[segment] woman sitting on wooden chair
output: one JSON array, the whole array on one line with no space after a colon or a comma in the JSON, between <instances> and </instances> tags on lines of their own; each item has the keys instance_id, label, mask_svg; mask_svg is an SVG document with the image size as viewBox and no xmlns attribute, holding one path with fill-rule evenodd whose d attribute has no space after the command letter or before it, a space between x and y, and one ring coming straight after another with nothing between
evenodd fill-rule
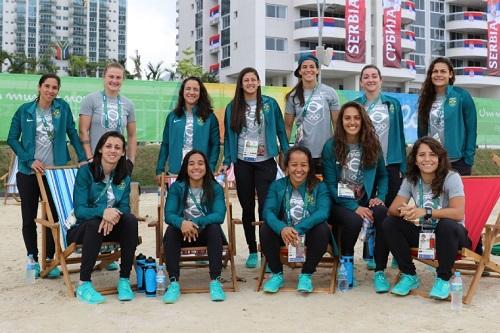
<instances>
[{"instance_id":1,"label":"woman sitting on wooden chair","mask_svg":"<svg viewBox=\"0 0 500 333\"><path fill-rule=\"evenodd\" d=\"M165 222L169 225L165 233L163 244L165 252L166 265L170 281L170 285L163 297L163 302L169 304L175 303L180 298L180 287L179 280L181 247L188 247L207 246L209 263L210 282L209 287L211 301L225 301L225 295L220 279L222 268L223 234L221 225L224 221L226 209L223 189L215 180L213 175L209 168L207 157L199 150L191 150L185 156L176 180L170 188L166 199L165 210Z\"/></svg>"},{"instance_id":2,"label":"woman sitting on wooden chair","mask_svg":"<svg viewBox=\"0 0 500 333\"><path fill-rule=\"evenodd\" d=\"M119 301L129 301L135 297L130 285L129 278L138 241L138 222L135 216L130 213L129 199L130 191L130 178L127 172L125 141L123 135L118 132L112 131L104 134L97 144L92 162L80 168L76 176L73 198L74 202L74 211L78 222L69 230L67 235L69 243L75 242L82 245L82 253L80 273L80 283L76 291L76 295L79 300L89 304L97 304L105 302L105 297L95 290L91 282L91 274L93 269L103 241L116 241L120 243L121 253L121 262L120 277L117 285L118 297Z\"/></svg>"},{"instance_id":3,"label":"woman sitting on wooden chair","mask_svg":"<svg viewBox=\"0 0 500 333\"><path fill-rule=\"evenodd\" d=\"M326 222L328 218L330 209L330 197L327 187L316 178L311 152L303 146L294 146L288 150L285 159L285 164L288 176L274 181L270 187L264 208L264 223L261 229L260 235L262 250L269 263L269 267L273 275L264 283L263 291L275 294L284 285L283 268L280 258L280 246L289 246L289 254L297 248L298 257L291 260L304 261L302 271L298 278L297 291L308 293L313 292L313 285L311 277L327 248L331 235L330 231ZM304 249L304 244L307 249L306 258L300 258L300 248Z\"/></svg>"},{"instance_id":4,"label":"woman sitting on wooden chair","mask_svg":"<svg viewBox=\"0 0 500 333\"><path fill-rule=\"evenodd\" d=\"M391 251L395 257L402 273L400 280L392 289L392 293L403 296L407 295L411 290L419 287L420 283L411 256L410 248L419 246L419 257L423 259L433 259L435 255L439 264L437 271L437 277L431 290L429 296L436 299L446 299L450 292L450 285L449 281L452 275L452 267L459 249L463 247L470 247L471 243L463 223L464 215L464 188L459 174L450 170L451 166L446 151L438 141L430 137L422 137L416 141L408 158L408 171L397 196L389 208L389 215L384 222L384 233ZM408 205L410 198L414 199L415 205Z\"/></svg>"}]
</instances>

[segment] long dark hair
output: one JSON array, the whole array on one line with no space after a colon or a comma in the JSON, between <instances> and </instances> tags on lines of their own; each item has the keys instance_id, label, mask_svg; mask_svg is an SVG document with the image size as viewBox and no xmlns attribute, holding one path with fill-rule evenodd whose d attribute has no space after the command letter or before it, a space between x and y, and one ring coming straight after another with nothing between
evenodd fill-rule
<instances>
[{"instance_id":1,"label":"long dark hair","mask_svg":"<svg viewBox=\"0 0 500 333\"><path fill-rule=\"evenodd\" d=\"M372 167L376 164L382 151L378 138L371 120L368 115L363 106L356 102L353 101L343 104L339 112L337 124L334 132L335 146L334 153L341 166L344 166L347 161L348 149L347 136L343 124L343 116L346 110L351 107L355 108L358 112L361 118L361 125L359 134L359 143L362 149L362 163L363 167Z\"/></svg>"},{"instance_id":2,"label":"long dark hair","mask_svg":"<svg viewBox=\"0 0 500 333\"><path fill-rule=\"evenodd\" d=\"M60 89L61 85L61 80L59 76L55 74L51 73L46 73L48 74L43 74L40 78L38 84L38 88L41 88L42 84L48 79L54 79L57 81L58 89ZM37 103L38 102L40 98L40 94L38 91L38 94L36 98Z\"/></svg>"},{"instance_id":3,"label":"long dark hair","mask_svg":"<svg viewBox=\"0 0 500 333\"><path fill-rule=\"evenodd\" d=\"M442 63L446 64L449 70L452 75L449 80L449 85L453 85L455 78L454 69L452 64L450 60L446 58L442 57L438 57L432 61L427 71L426 78L422 85L422 86L418 103L418 122L419 126L427 131L429 124L429 116L432 105L436 98L436 92L434 84L432 82L432 74L434 67L437 63Z\"/></svg>"},{"instance_id":4,"label":"long dark hair","mask_svg":"<svg viewBox=\"0 0 500 333\"><path fill-rule=\"evenodd\" d=\"M285 101L286 101L293 95L292 103L296 104L296 99L298 99L298 105L302 107L303 107L305 103L304 90L303 85L302 78L299 78L298 83L293 87L291 91L288 92L285 96ZM312 61L315 63L317 69L318 68L316 62Z\"/></svg>"},{"instance_id":5,"label":"long dark hair","mask_svg":"<svg viewBox=\"0 0 500 333\"><path fill-rule=\"evenodd\" d=\"M304 146L299 146L297 145L290 148L286 153L284 162L287 169L289 164L290 158L293 153L300 152L306 155L308 161L309 167L309 171L306 177L306 186L309 193L311 192L319 181L315 174L315 170L312 155L309 149Z\"/></svg>"},{"instance_id":6,"label":"long dark hair","mask_svg":"<svg viewBox=\"0 0 500 333\"><path fill-rule=\"evenodd\" d=\"M206 206L211 205L213 201L214 197L213 184L216 181L210 169L209 165L208 160L204 153L198 150L190 150L186 155L183 160L181 167L176 180L180 182L184 182L185 186L184 198L183 202L185 202L188 193L187 188L188 190L190 184L189 180L188 169L189 158L193 155L197 154L201 155L204 161L206 173L203 177L203 183L202 187L203 191L202 203Z\"/></svg>"},{"instance_id":7,"label":"long dark hair","mask_svg":"<svg viewBox=\"0 0 500 333\"><path fill-rule=\"evenodd\" d=\"M438 197L442 193L445 179L451 168L451 165L448 159L447 151L444 148L438 141L428 136L424 136L417 140L414 144L407 160L407 179L415 186L421 176L420 168L416 165L417 154L419 148L422 144L426 144L438 157L438 167L435 172L435 176L432 182L431 187L434 198Z\"/></svg>"},{"instance_id":8,"label":"long dark hair","mask_svg":"<svg viewBox=\"0 0 500 333\"><path fill-rule=\"evenodd\" d=\"M113 183L118 186L122 181L128 174L126 159L126 142L124 136L120 132L114 131L110 131L103 134L99 140L96 146L93 157L93 161L89 164L94 180L97 182L103 181L105 176L102 166L102 152L100 151L110 137L119 138L122 142L123 146L123 150L125 154L120 158L114 171L113 179Z\"/></svg>"},{"instance_id":9,"label":"long dark hair","mask_svg":"<svg viewBox=\"0 0 500 333\"><path fill-rule=\"evenodd\" d=\"M248 106L247 102L245 101L242 81L244 76L248 73L253 73L257 78L260 82L260 79L257 70L251 67L246 67L240 71L237 81L235 92L233 99L231 102L232 106L232 112L231 117L230 126L233 131L237 133L241 133L242 128L246 126L246 120L245 113ZM260 124L260 111L262 107L262 100L261 87L260 84L257 90L256 103L256 111L255 116L258 123Z\"/></svg>"},{"instance_id":10,"label":"long dark hair","mask_svg":"<svg viewBox=\"0 0 500 333\"><path fill-rule=\"evenodd\" d=\"M183 116L184 111L185 101L184 96L184 92L185 86L188 81L194 81L198 82L200 88L199 93L199 99L197 103L197 113L205 122L212 112L213 114L213 109L211 101L206 88L203 83L199 78L194 76L191 76L185 79L184 79L181 85L178 96L177 104L174 110L175 114L179 117Z\"/></svg>"}]
</instances>

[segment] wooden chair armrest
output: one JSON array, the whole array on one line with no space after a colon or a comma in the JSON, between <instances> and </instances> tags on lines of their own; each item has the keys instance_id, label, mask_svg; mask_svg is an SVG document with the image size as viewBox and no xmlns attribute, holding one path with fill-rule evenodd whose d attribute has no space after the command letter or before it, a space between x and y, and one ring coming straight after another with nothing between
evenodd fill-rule
<instances>
[{"instance_id":1,"label":"wooden chair armrest","mask_svg":"<svg viewBox=\"0 0 500 333\"><path fill-rule=\"evenodd\" d=\"M47 220L37 218L36 220L35 218L35 222L43 226L54 229L58 229L59 228L59 224L57 223L53 223Z\"/></svg>"},{"instance_id":2,"label":"wooden chair armrest","mask_svg":"<svg viewBox=\"0 0 500 333\"><path fill-rule=\"evenodd\" d=\"M498 226L490 224L486 224L484 227L485 229L489 229L492 233L499 232L500 232L500 226Z\"/></svg>"},{"instance_id":3,"label":"wooden chair armrest","mask_svg":"<svg viewBox=\"0 0 500 333\"><path fill-rule=\"evenodd\" d=\"M155 227L157 226L159 221L157 220L153 220L148 222L148 227Z\"/></svg>"},{"instance_id":4,"label":"wooden chair armrest","mask_svg":"<svg viewBox=\"0 0 500 333\"><path fill-rule=\"evenodd\" d=\"M255 221L251 223L253 224L251 225L256 226L261 226L265 223L262 221Z\"/></svg>"}]
</instances>

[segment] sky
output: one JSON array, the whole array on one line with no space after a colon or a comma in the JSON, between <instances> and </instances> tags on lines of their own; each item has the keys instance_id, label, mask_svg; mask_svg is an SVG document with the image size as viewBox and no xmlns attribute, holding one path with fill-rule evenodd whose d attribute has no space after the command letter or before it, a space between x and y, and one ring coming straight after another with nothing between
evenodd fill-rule
<instances>
[{"instance_id":1,"label":"sky","mask_svg":"<svg viewBox=\"0 0 500 333\"><path fill-rule=\"evenodd\" d=\"M135 56L135 50L138 50L141 57L142 68L144 69L149 61L154 65L163 60L164 67L172 68L172 64L175 63L176 46L175 43L176 30L175 23L176 16L175 7L176 0L128 0L127 15L127 68L131 71L134 69L133 62L129 57Z\"/></svg>"}]
</instances>

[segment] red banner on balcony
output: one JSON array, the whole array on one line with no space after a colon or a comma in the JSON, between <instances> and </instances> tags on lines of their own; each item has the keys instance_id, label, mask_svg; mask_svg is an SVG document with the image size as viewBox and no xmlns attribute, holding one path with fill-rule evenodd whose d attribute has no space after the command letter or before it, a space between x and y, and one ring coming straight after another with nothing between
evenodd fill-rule
<instances>
[{"instance_id":1,"label":"red banner on balcony","mask_svg":"<svg viewBox=\"0 0 500 333\"><path fill-rule=\"evenodd\" d=\"M365 24L365 17L366 13L365 0L360 0L358 1L346 1L345 12L345 28L346 32L345 45L345 53L346 61L356 63L365 63L366 44L365 31L366 31Z\"/></svg>"},{"instance_id":2,"label":"red banner on balcony","mask_svg":"<svg viewBox=\"0 0 500 333\"><path fill-rule=\"evenodd\" d=\"M488 35L488 49L487 64L488 74L492 76L500 76L500 69L498 55L499 36L498 33L500 26L500 0L488 0L488 11L487 15Z\"/></svg>"},{"instance_id":3,"label":"red banner on balcony","mask_svg":"<svg viewBox=\"0 0 500 333\"><path fill-rule=\"evenodd\" d=\"M401 0L383 0L383 6L384 10L383 19L383 66L388 67L400 68L401 66L402 51L401 44Z\"/></svg>"}]
</instances>

